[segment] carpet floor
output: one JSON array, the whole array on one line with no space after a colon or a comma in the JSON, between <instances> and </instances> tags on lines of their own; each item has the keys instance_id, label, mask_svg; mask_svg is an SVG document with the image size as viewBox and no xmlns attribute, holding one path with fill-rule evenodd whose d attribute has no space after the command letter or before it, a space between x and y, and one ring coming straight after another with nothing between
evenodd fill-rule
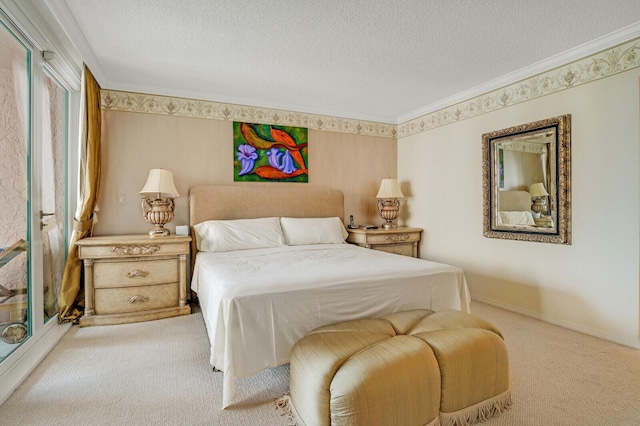
<instances>
[{"instance_id":1,"label":"carpet floor","mask_svg":"<svg viewBox=\"0 0 640 426\"><path fill-rule=\"evenodd\" d=\"M135 324L81 328L74 326L26 380L0 408L0 425L196 425L243 426L286 426L289 420L275 410L273 401L288 389L289 372L288 365L270 369L251 377L237 380L238 404L221 411L222 390L222 373L213 373L209 363L209 344L201 314L196 312L188 316ZM541 426L545 425L580 426L595 425L636 426L640 424L640 351L608 342L474 301L471 312L497 325L504 334L509 353L511 368L511 386L514 403L513 408L482 424L489 426Z\"/></svg>"}]
</instances>

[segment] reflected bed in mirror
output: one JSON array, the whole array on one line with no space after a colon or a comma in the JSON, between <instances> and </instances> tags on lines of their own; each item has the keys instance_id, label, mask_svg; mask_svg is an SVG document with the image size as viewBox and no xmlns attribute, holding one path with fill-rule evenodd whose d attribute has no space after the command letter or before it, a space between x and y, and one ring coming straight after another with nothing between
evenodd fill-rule
<instances>
[{"instance_id":1,"label":"reflected bed in mirror","mask_svg":"<svg viewBox=\"0 0 640 426\"><path fill-rule=\"evenodd\" d=\"M482 134L484 237L497 238L566 244L571 244L570 212L570 115L564 115L535 122Z\"/></svg>"}]
</instances>

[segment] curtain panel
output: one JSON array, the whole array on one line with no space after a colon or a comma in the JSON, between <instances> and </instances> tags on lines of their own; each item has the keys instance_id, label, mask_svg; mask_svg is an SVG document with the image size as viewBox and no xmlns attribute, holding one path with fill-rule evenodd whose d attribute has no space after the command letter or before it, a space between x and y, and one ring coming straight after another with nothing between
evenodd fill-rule
<instances>
[{"instance_id":1,"label":"curtain panel","mask_svg":"<svg viewBox=\"0 0 640 426\"><path fill-rule=\"evenodd\" d=\"M82 263L79 258L78 253L77 241L91 235L100 181L101 167L101 126L100 87L86 65L83 66L81 105L80 158L78 204L74 218L74 227L64 272L59 298L59 322L77 322L84 312L84 290L82 280Z\"/></svg>"}]
</instances>

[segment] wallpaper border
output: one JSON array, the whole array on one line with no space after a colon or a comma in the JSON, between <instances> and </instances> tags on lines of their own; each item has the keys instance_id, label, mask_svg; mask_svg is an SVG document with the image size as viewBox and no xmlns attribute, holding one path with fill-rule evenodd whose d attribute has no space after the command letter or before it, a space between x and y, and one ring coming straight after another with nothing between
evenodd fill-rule
<instances>
[{"instance_id":1,"label":"wallpaper border","mask_svg":"<svg viewBox=\"0 0 640 426\"><path fill-rule=\"evenodd\" d=\"M198 118L248 122L259 124L268 124L304 127L312 129L375 136L396 138L397 125L368 121L350 119L321 115L224 103L167 96L136 93L101 89L101 109Z\"/></svg>"},{"instance_id":2,"label":"wallpaper border","mask_svg":"<svg viewBox=\"0 0 640 426\"><path fill-rule=\"evenodd\" d=\"M600 52L538 74L523 80L451 105L402 123L398 125L397 132L398 138L412 135L494 111L582 85L626 71L640 66L640 39L637 38Z\"/></svg>"},{"instance_id":3,"label":"wallpaper border","mask_svg":"<svg viewBox=\"0 0 640 426\"><path fill-rule=\"evenodd\" d=\"M397 125L370 121L358 120L329 116L192 99L101 89L101 108L110 110L245 122L294 126L312 129L364 135L397 138L409 136L494 111L585 84L623 72L640 66L640 38L636 38L613 47L494 90L420 116Z\"/></svg>"}]
</instances>

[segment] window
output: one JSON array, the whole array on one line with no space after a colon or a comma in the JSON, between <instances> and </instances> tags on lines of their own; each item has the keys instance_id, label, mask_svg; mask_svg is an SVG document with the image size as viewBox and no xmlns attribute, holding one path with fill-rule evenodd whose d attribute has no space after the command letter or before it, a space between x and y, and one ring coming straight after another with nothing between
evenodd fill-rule
<instances>
[{"instance_id":1,"label":"window","mask_svg":"<svg viewBox=\"0 0 640 426\"><path fill-rule=\"evenodd\" d=\"M57 300L66 261L68 237L75 201L76 170L78 164L76 144L78 132L78 113L81 65L58 54L52 62L44 61L40 46L55 48L56 44L45 37L52 34L51 23L39 21L37 27L30 19L29 8L38 7L36 3L21 3L19 11L15 2L0 2L0 176L0 317L0 400L1 404L69 328L69 324L57 324ZM42 16L36 11L31 15L42 21Z\"/></svg>"}]
</instances>

